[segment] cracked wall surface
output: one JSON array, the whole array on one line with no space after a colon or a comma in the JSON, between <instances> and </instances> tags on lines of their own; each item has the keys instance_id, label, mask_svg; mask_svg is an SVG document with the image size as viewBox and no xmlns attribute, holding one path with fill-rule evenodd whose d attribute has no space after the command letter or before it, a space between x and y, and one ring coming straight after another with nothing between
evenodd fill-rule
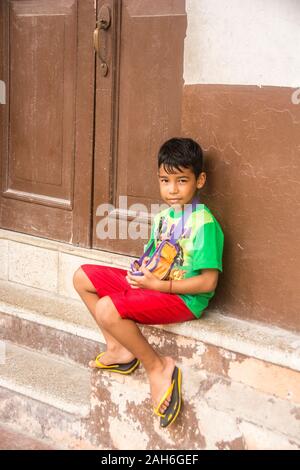
<instances>
[{"instance_id":1,"label":"cracked wall surface","mask_svg":"<svg viewBox=\"0 0 300 470\"><path fill-rule=\"evenodd\" d=\"M210 304L225 313L245 319L260 321L293 330L300 331L300 319L298 312L300 301L300 273L298 268L300 260L299 242L300 238L299 218L300 214L300 105L292 102L293 88L219 85L198 85L184 86L182 127L183 134L195 138L202 146L205 152L205 166L208 176L207 183L202 194L202 200L210 207L223 228L225 235L224 257L223 262L224 270L219 282L216 295Z\"/></svg>"}]
</instances>

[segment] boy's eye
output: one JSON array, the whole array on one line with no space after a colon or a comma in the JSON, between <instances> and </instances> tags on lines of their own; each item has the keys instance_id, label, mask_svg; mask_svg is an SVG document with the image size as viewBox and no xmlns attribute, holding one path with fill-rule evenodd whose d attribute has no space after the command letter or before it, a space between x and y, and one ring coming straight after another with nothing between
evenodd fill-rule
<instances>
[{"instance_id":1,"label":"boy's eye","mask_svg":"<svg viewBox=\"0 0 300 470\"><path fill-rule=\"evenodd\" d=\"M169 181L166 179L161 179L160 181L164 183L167 183ZM181 180L177 180L181 183L185 183L188 181L184 179Z\"/></svg>"}]
</instances>

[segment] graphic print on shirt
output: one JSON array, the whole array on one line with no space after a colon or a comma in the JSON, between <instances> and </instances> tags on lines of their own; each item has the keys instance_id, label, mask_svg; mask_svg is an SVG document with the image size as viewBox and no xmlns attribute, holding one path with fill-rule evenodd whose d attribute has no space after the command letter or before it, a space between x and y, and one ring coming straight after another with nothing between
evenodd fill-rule
<instances>
[{"instance_id":1,"label":"graphic print on shirt","mask_svg":"<svg viewBox=\"0 0 300 470\"><path fill-rule=\"evenodd\" d=\"M181 238L188 238L191 233L191 227L187 227L182 235L177 242L176 245L178 248L178 252L174 260L174 265L169 274L169 279L178 280L183 279L186 271L178 268L184 265L184 253L182 248L179 242ZM164 240L169 240L174 232L176 225L177 224L173 223L168 230L168 217L161 217L159 224L155 233L155 239L157 243L157 247Z\"/></svg>"}]
</instances>

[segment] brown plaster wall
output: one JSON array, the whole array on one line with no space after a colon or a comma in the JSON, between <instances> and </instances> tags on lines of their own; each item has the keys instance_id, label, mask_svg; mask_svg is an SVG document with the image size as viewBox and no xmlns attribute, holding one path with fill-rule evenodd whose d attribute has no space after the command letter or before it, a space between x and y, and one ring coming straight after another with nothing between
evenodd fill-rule
<instances>
[{"instance_id":1,"label":"brown plaster wall","mask_svg":"<svg viewBox=\"0 0 300 470\"><path fill-rule=\"evenodd\" d=\"M209 206L221 224L225 234L224 269L215 298L211 305L230 315L242 318L261 321L289 329L300 330L300 317L298 313L300 302L300 252L299 248L300 234L300 168L299 164L300 146L300 106L292 103L291 97L294 90L290 88L272 87L205 85L184 86L182 127L183 134L195 138L202 146L205 152L208 180L201 199Z\"/></svg>"}]
</instances>

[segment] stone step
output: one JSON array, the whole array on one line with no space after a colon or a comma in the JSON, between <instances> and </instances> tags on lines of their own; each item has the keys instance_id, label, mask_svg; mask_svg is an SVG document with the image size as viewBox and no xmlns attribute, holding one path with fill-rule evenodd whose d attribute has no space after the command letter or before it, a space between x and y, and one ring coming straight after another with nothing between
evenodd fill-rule
<instances>
[{"instance_id":1,"label":"stone step","mask_svg":"<svg viewBox=\"0 0 300 470\"><path fill-rule=\"evenodd\" d=\"M131 376L121 376L102 371L89 371L83 366L104 347L104 339L94 321L72 287L73 271L84 262L100 263L126 268L129 264L128 257L77 248L11 232L2 242L2 253L6 253L0 268L0 337L0 363L2 346L8 351L5 363L0 368L0 422L37 439L48 439L56 448L143 449L300 449L299 411L300 399L300 335L294 332L229 317L208 309L201 320L182 324L140 328L148 340L162 355L172 355L183 370L183 410L174 426L166 430L159 429L158 418L153 416L148 384L142 366ZM28 260L33 257L35 261L33 270Z\"/></svg>"},{"instance_id":2,"label":"stone step","mask_svg":"<svg viewBox=\"0 0 300 470\"><path fill-rule=\"evenodd\" d=\"M31 438L51 442L54 448L73 449L213 449L238 449L265 448L300 449L299 415L300 407L293 403L256 390L251 387L224 378L201 369L201 364L184 356L178 363L183 373L183 409L177 421L169 429L160 429L158 418L152 414L149 386L142 366L131 376L123 376L98 370L90 371L45 354L14 345L6 342L5 364L0 365L0 422Z\"/></svg>"},{"instance_id":3,"label":"stone step","mask_svg":"<svg viewBox=\"0 0 300 470\"><path fill-rule=\"evenodd\" d=\"M5 363L0 365L1 376L0 377L0 385L8 389L13 388L16 392L30 395L31 397L62 409L63 411L84 417L89 414L90 381L90 375L87 369L79 366L74 367L62 360L46 355L6 342L5 355Z\"/></svg>"},{"instance_id":4,"label":"stone step","mask_svg":"<svg viewBox=\"0 0 300 470\"><path fill-rule=\"evenodd\" d=\"M295 403L300 403L299 344L299 336L279 329L269 329L264 326L249 323L215 314L208 314L201 320L180 325L171 325L140 328L151 344L163 355L170 355L180 360L187 358L191 365L199 364L201 369L228 379L243 383L261 391ZM31 288L0 280L1 299L0 306L0 339L7 340L29 348L56 355L75 364L87 365L89 360L105 348L102 334L82 302L50 294L39 289Z\"/></svg>"},{"instance_id":5,"label":"stone step","mask_svg":"<svg viewBox=\"0 0 300 470\"><path fill-rule=\"evenodd\" d=\"M87 365L89 360L102 350L104 346L104 338L87 309L80 301L61 297L54 294L4 281L0 281L1 300L0 305L0 339L5 340L37 350L48 352L82 365Z\"/></svg>"},{"instance_id":6,"label":"stone step","mask_svg":"<svg viewBox=\"0 0 300 470\"><path fill-rule=\"evenodd\" d=\"M165 430L159 427L159 418L153 415L148 386L141 368L130 376L124 377L96 371L92 375L92 419L100 425L101 444L106 448L129 449L281 449L300 449L300 437L299 420L300 406L258 391L250 387L201 370L200 365L196 363L192 365L188 359L184 358L177 364L182 368L183 380L183 409L175 423Z\"/></svg>"},{"instance_id":7,"label":"stone step","mask_svg":"<svg viewBox=\"0 0 300 470\"><path fill-rule=\"evenodd\" d=\"M0 335L8 349L8 361L0 373L0 395L2 399L0 421L19 427L19 431L32 432L34 438L42 439L46 437L56 444L62 441L65 448L119 448L147 448L260 448L259 436L265 448L271 448L272 444L286 448L297 448L300 437L298 424L300 397L300 376L297 370L299 354L299 337L283 330L268 328L209 314L201 321L162 327L141 327L144 335L161 354L173 356L183 368L184 376L185 409L173 430L161 430L156 419L152 416L149 389L145 374L141 366L132 376L124 377L98 371L92 372L91 414L88 413L90 388L89 381L90 371L83 367L104 345L104 338L84 305L78 301L1 280ZM60 392L55 393L54 380L45 380L45 377L57 377ZM85 397L85 406L78 405L77 397ZM48 370L44 371L44 363L54 365ZM76 378L80 370L86 379ZM210 423L215 415L215 429ZM219 428L218 421L223 422L223 430ZM69 384L64 377L72 379ZM281 364L288 364L293 367L285 367ZM84 384L85 392L80 391Z\"/></svg>"},{"instance_id":8,"label":"stone step","mask_svg":"<svg viewBox=\"0 0 300 470\"><path fill-rule=\"evenodd\" d=\"M40 289L32 288L7 281L0 281L0 339L7 340L36 349L48 351L53 354L57 354L84 365L104 347L104 338L98 327L88 311L81 301L59 296ZM176 340L180 337L187 338L200 344L205 344L209 347L230 351L238 356L240 355L300 372L300 334L288 331L275 327L270 327L225 316L217 312L207 311L201 320L175 325L157 325L153 328L141 327L143 332L150 337L154 335L161 337L165 335Z\"/></svg>"},{"instance_id":9,"label":"stone step","mask_svg":"<svg viewBox=\"0 0 300 470\"><path fill-rule=\"evenodd\" d=\"M87 448L92 446L87 437L90 414L90 372L79 365L75 366L48 354L44 354L6 342L4 363L0 365L0 422L36 439L47 439L55 444L64 448Z\"/></svg>"},{"instance_id":10,"label":"stone step","mask_svg":"<svg viewBox=\"0 0 300 470\"><path fill-rule=\"evenodd\" d=\"M16 431L10 427L4 426L0 424L0 450L54 450L52 443L47 443L44 439L43 441L35 439Z\"/></svg>"}]
</instances>

